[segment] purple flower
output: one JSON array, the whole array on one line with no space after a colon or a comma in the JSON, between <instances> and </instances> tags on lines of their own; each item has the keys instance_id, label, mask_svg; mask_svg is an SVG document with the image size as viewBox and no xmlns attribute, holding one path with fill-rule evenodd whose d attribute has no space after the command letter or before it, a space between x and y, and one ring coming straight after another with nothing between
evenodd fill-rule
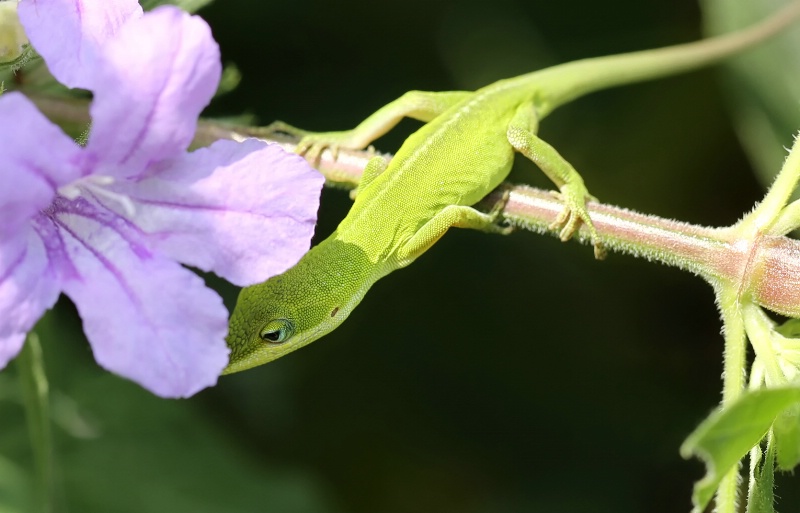
<instances>
[{"instance_id":1,"label":"purple flower","mask_svg":"<svg viewBox=\"0 0 800 513\"><path fill-rule=\"evenodd\" d=\"M308 248L313 229L322 177L301 158L255 140L238 143L223 141L187 154L199 114L211 99L220 78L219 52L207 25L199 18L165 5L144 15L136 0L21 0L19 17L33 46L43 56L54 76L67 85L93 91L91 135L83 148L43 117L21 93L0 95L0 132L0 305L0 368L18 353L28 331L63 291L76 305L97 361L105 368L128 378L163 397L186 397L214 383L227 362L227 313L218 295L178 262L216 273L240 286L262 281L292 266Z\"/></svg>"}]
</instances>

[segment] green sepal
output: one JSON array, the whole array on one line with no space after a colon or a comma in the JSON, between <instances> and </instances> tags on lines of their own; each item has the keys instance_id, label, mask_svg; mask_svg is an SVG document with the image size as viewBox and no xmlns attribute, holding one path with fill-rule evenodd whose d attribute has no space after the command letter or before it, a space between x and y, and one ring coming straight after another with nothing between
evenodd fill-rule
<instances>
[{"instance_id":1,"label":"green sepal","mask_svg":"<svg viewBox=\"0 0 800 513\"><path fill-rule=\"evenodd\" d=\"M756 457L752 463L753 467L752 479L748 496L746 513L775 513L774 506L774 478L775 456L774 443L769 442L765 456L759 448L754 449L751 453L751 457Z\"/></svg>"},{"instance_id":2,"label":"green sepal","mask_svg":"<svg viewBox=\"0 0 800 513\"><path fill-rule=\"evenodd\" d=\"M706 463L708 473L695 484L693 496L694 512L701 512L711 500L721 480L749 450L762 440L779 414L788 408L800 402L800 388L758 390L747 393L726 409L716 411L703 421L681 446L680 452L685 459L695 455Z\"/></svg>"}]
</instances>

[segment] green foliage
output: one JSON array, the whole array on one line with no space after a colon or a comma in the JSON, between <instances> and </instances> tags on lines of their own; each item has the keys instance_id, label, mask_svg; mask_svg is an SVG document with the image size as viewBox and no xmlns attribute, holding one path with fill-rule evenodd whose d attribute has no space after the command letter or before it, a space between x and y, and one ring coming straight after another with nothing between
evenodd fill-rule
<instances>
[{"instance_id":1,"label":"green foliage","mask_svg":"<svg viewBox=\"0 0 800 513\"><path fill-rule=\"evenodd\" d=\"M686 458L697 456L707 464L707 475L695 485L693 500L695 511L702 511L710 501L721 480L731 469L735 467L748 451L762 440L777 417L784 411L800 402L800 388L787 388L781 389L757 390L746 394L726 409L715 411L690 435L681 447L681 454Z\"/></svg>"},{"instance_id":2,"label":"green foliage","mask_svg":"<svg viewBox=\"0 0 800 513\"><path fill-rule=\"evenodd\" d=\"M758 446L752 453L747 513L774 512L774 467L791 471L800 461L800 393L797 388L754 391L746 395L724 412L717 412L706 420L684 444L682 454L693 453L707 461L708 473L695 487L695 504L702 506L708 502L722 477L748 449L748 445L756 445L769 430L769 441L765 455ZM800 111L786 106L795 105L800 94L800 69L795 65L800 57L800 28L792 27L777 38L726 62L723 75L728 102L739 138L763 185L773 183L786 158L786 150L800 126ZM751 387L793 382L797 339L800 334L800 320L792 319L776 328L765 314L755 321L752 316L747 334L757 355L751 374ZM793 0L702 0L707 34L727 33L742 28L764 18ZM772 187L771 193L790 195L788 182ZM726 318L726 333L732 329L728 324L735 316ZM729 486L726 492L735 493Z\"/></svg>"}]
</instances>

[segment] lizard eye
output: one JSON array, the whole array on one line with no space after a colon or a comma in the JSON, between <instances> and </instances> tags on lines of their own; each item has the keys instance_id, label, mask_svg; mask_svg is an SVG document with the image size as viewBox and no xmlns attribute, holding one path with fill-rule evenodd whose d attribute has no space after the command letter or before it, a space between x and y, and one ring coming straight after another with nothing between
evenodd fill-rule
<instances>
[{"instance_id":1,"label":"lizard eye","mask_svg":"<svg viewBox=\"0 0 800 513\"><path fill-rule=\"evenodd\" d=\"M288 340L294 332L294 326L292 322L287 319L276 319L267 323L260 332L259 336L264 341L271 344L280 344Z\"/></svg>"}]
</instances>

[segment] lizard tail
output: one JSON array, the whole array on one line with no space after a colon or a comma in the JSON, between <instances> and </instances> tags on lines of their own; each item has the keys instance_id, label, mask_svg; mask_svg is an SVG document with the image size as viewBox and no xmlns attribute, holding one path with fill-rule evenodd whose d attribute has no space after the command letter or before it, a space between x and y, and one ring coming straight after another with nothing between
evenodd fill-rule
<instances>
[{"instance_id":1,"label":"lizard tail","mask_svg":"<svg viewBox=\"0 0 800 513\"><path fill-rule=\"evenodd\" d=\"M555 86L543 99L544 109L538 113L543 117L556 108L581 96L598 90L684 72L708 65L763 41L777 34L797 20L800 15L800 0L796 0L765 20L740 31L695 42L655 49L574 61L520 77L541 80L551 84L563 84L562 88Z\"/></svg>"}]
</instances>

